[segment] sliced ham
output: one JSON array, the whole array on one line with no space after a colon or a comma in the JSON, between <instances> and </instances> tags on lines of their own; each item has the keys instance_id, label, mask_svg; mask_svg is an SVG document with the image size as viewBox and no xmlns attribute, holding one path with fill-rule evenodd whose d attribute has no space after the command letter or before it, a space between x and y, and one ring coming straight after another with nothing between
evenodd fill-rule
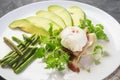
<instances>
[{"instance_id":1,"label":"sliced ham","mask_svg":"<svg viewBox=\"0 0 120 80\"><path fill-rule=\"evenodd\" d=\"M96 35L93 33L89 33L88 35L87 33L88 40L87 44L84 46L82 51L77 52L73 52L65 48L63 50L69 53L70 53L70 63L69 61L68 66L72 71L76 72L79 72L80 71L79 66L79 62L82 55L85 54L89 47L90 49L90 47L95 48L93 46L95 45L96 41ZM77 55L76 56L76 54L77 54Z\"/></svg>"}]
</instances>

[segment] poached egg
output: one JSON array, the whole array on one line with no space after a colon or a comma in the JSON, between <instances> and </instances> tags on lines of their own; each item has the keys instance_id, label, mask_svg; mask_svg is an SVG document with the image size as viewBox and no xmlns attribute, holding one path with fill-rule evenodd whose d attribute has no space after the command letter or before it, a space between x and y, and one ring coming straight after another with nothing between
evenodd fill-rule
<instances>
[{"instance_id":1,"label":"poached egg","mask_svg":"<svg viewBox=\"0 0 120 80\"><path fill-rule=\"evenodd\" d=\"M63 30L60 34L61 42L62 46L63 46L68 49L74 52L78 51L82 51L83 48L86 44L88 40L87 39L86 32L80 28L76 26L72 26L74 27L68 27L64 29Z\"/></svg>"}]
</instances>

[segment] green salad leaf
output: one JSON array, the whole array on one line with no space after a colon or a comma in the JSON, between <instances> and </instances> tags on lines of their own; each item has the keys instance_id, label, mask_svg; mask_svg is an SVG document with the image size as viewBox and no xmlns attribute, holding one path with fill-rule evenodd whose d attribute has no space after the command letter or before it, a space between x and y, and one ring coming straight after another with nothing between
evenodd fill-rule
<instances>
[{"instance_id":1,"label":"green salad leaf","mask_svg":"<svg viewBox=\"0 0 120 80\"><path fill-rule=\"evenodd\" d=\"M95 55L99 53L102 55L100 56L106 57L104 56L109 56L108 52L107 52L103 50L103 46L99 45L96 45L93 52L93 55ZM100 52L98 52L99 49Z\"/></svg>"},{"instance_id":2,"label":"green salad leaf","mask_svg":"<svg viewBox=\"0 0 120 80\"><path fill-rule=\"evenodd\" d=\"M53 27L51 23L50 26L48 33L49 31L50 37L42 36L40 38L42 45L41 44L42 48L41 46L36 52L36 56L39 58L42 58L47 65L46 68L48 69L52 68L53 69L54 68L60 71L64 70L66 66L69 61L69 54L63 51L62 49L61 40L59 36L59 33L62 31L58 30L53 30L53 28L51 27Z\"/></svg>"},{"instance_id":3,"label":"green salad leaf","mask_svg":"<svg viewBox=\"0 0 120 80\"><path fill-rule=\"evenodd\" d=\"M60 71L64 70L67 64L65 64L69 62L69 55L62 50L62 49L59 48L54 51L49 53L48 53L47 57L45 59L46 64L47 64L46 68L48 69L53 68L55 68Z\"/></svg>"},{"instance_id":4,"label":"green salad leaf","mask_svg":"<svg viewBox=\"0 0 120 80\"><path fill-rule=\"evenodd\" d=\"M104 29L104 26L101 24L99 24L93 25L92 21L88 19L86 19L82 21L81 22L79 26L80 28L85 29L87 26L88 30L88 33L95 33L97 37L97 39L104 40L108 40L108 38L103 29Z\"/></svg>"},{"instance_id":5,"label":"green salad leaf","mask_svg":"<svg viewBox=\"0 0 120 80\"><path fill-rule=\"evenodd\" d=\"M103 48L101 45L96 45L94 49L93 55L97 54L98 52L99 49L102 55L104 53Z\"/></svg>"},{"instance_id":6,"label":"green salad leaf","mask_svg":"<svg viewBox=\"0 0 120 80\"><path fill-rule=\"evenodd\" d=\"M36 53L36 57L41 58L45 56L45 48L41 47L42 48L37 49L35 53Z\"/></svg>"}]
</instances>

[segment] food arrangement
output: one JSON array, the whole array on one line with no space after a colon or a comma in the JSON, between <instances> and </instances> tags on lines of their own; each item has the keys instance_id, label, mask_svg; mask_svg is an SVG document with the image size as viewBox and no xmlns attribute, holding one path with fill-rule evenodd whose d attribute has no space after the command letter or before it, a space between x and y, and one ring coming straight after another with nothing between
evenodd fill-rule
<instances>
[{"instance_id":1,"label":"food arrangement","mask_svg":"<svg viewBox=\"0 0 120 80\"><path fill-rule=\"evenodd\" d=\"M23 34L23 40L16 38L18 37L12 36L12 40L18 44L16 45L10 40L5 37L3 38L5 43L13 50L0 60L0 64L2 68L8 67L12 68L16 74L17 74L24 70L28 65L36 59L42 59L45 64L46 62L46 69L55 69L59 71L63 71L67 68L75 72L80 72L80 68L87 69L85 70L90 71L90 66L85 66L89 64L85 64L88 63L93 64L91 63L99 64L101 58L107 55L103 48L98 42L99 41L97 40L108 41L107 35L106 35L104 31L104 27L102 24L98 24L94 25L93 24L91 20L87 19L87 16L84 11L80 8L76 6L72 6L68 9L65 9L64 7L56 5L50 5L47 10L41 10L37 12L35 16L31 16L26 18L13 21L9 26L12 29L18 29L27 33L31 34L31 36L27 36L26 34Z\"/></svg>"}]
</instances>

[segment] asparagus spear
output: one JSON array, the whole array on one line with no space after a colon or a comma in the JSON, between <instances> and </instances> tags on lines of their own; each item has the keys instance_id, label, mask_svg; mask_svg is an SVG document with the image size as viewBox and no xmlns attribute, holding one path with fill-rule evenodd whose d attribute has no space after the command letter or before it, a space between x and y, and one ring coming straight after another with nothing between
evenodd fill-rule
<instances>
[{"instance_id":1,"label":"asparagus spear","mask_svg":"<svg viewBox=\"0 0 120 80\"><path fill-rule=\"evenodd\" d=\"M24 34L22 35L24 40L28 42L31 41L32 41L31 37L28 37L28 36ZM31 36L34 37L36 36L34 35Z\"/></svg>"},{"instance_id":2,"label":"asparagus spear","mask_svg":"<svg viewBox=\"0 0 120 80\"><path fill-rule=\"evenodd\" d=\"M5 56L4 57L1 61L3 61L7 59L16 54L16 52L15 51L11 51ZM20 44L19 43L18 47L21 51L22 48L22 45Z\"/></svg>"},{"instance_id":3,"label":"asparagus spear","mask_svg":"<svg viewBox=\"0 0 120 80\"><path fill-rule=\"evenodd\" d=\"M22 61L22 59L24 59L25 55L27 55L32 49L28 47L28 48L26 48L25 52L24 52L24 56L15 58L13 61L10 62L9 65L13 65L11 66L13 68L16 67ZM25 53L27 53L25 54ZM16 63L17 63L17 64ZM16 65L15 65L16 64ZM14 66L13 66L14 65Z\"/></svg>"},{"instance_id":4,"label":"asparagus spear","mask_svg":"<svg viewBox=\"0 0 120 80\"><path fill-rule=\"evenodd\" d=\"M18 60L22 58L20 57L17 55L16 55L15 59L11 60L9 63L9 65L11 65L15 63L16 61L20 61ZM22 49L23 54L25 54L27 50L26 48L30 45L31 45L31 42L29 42L29 43L25 45L27 46ZM33 43L35 41L33 38Z\"/></svg>"},{"instance_id":5,"label":"asparagus spear","mask_svg":"<svg viewBox=\"0 0 120 80\"><path fill-rule=\"evenodd\" d=\"M11 54L15 51L13 51L9 52L6 56L3 56L5 57L1 59L1 64L3 62L7 59L11 57Z\"/></svg>"},{"instance_id":6,"label":"asparagus spear","mask_svg":"<svg viewBox=\"0 0 120 80\"><path fill-rule=\"evenodd\" d=\"M9 65L12 65L17 61L20 61L21 59L21 57L16 57L14 60L10 61ZM35 45L39 38L40 37L36 37L32 42L30 45ZM27 50L25 47L25 51L24 49L23 54L26 53L28 52L26 52ZM19 60L19 59L20 59L20 60Z\"/></svg>"},{"instance_id":7,"label":"asparagus spear","mask_svg":"<svg viewBox=\"0 0 120 80\"><path fill-rule=\"evenodd\" d=\"M13 36L12 39L14 41L19 44L25 45L24 42L17 38L18 37Z\"/></svg>"},{"instance_id":8,"label":"asparagus spear","mask_svg":"<svg viewBox=\"0 0 120 80\"><path fill-rule=\"evenodd\" d=\"M6 54L8 55L4 57L0 62L1 63L2 61L2 65L0 66L4 67L8 65L10 65L13 69L14 67L13 71L14 69L15 73L19 73L20 72L25 68L26 68L28 64L32 62L35 58L35 54L34 53L36 49L36 48L29 50L28 51L29 46L35 45L38 41L39 39L39 37L35 37L35 35L31 36L33 37L28 37L25 35L23 35L24 40L25 40L24 44L18 39L15 37L13 37L14 41L15 41L20 44L17 46L16 47L24 54L21 56L16 53L17 52L19 51L16 51L15 45L12 44L12 48L15 48L15 51L13 51L8 54ZM8 41L9 46L12 42ZM5 38L5 42L7 40L9 40Z\"/></svg>"},{"instance_id":9,"label":"asparagus spear","mask_svg":"<svg viewBox=\"0 0 120 80\"><path fill-rule=\"evenodd\" d=\"M14 69L14 72L17 74L24 70L30 63L36 59L36 55L34 53L32 56L28 58L25 62L18 67L19 68Z\"/></svg>"},{"instance_id":10,"label":"asparagus spear","mask_svg":"<svg viewBox=\"0 0 120 80\"><path fill-rule=\"evenodd\" d=\"M6 64L8 64L11 59L12 58L9 58L7 59L3 62L1 63L1 67L5 67L9 65Z\"/></svg>"},{"instance_id":11,"label":"asparagus spear","mask_svg":"<svg viewBox=\"0 0 120 80\"><path fill-rule=\"evenodd\" d=\"M23 54L19 48L13 43L8 39L5 37L3 38L5 43L14 51L18 53L19 55L23 55Z\"/></svg>"},{"instance_id":12,"label":"asparagus spear","mask_svg":"<svg viewBox=\"0 0 120 80\"><path fill-rule=\"evenodd\" d=\"M11 57L15 56L15 59L18 58L19 54L18 56L14 51L10 51L12 52L8 53L1 61L3 65L5 61L6 60ZM29 37L25 36L24 38L25 42L25 46L24 46L21 44L18 45L18 48L23 51L25 48L26 50L26 46L27 47L32 43L25 40ZM33 38L34 40L35 35L33 35L30 37L32 42ZM17 60L11 59L9 63L13 61L14 62Z\"/></svg>"},{"instance_id":13,"label":"asparagus spear","mask_svg":"<svg viewBox=\"0 0 120 80\"><path fill-rule=\"evenodd\" d=\"M28 48L31 49L27 54L23 56L23 58L19 61L15 67L12 68L16 69L17 68L27 60L30 56L34 54L34 53L37 48Z\"/></svg>"},{"instance_id":14,"label":"asparagus spear","mask_svg":"<svg viewBox=\"0 0 120 80\"><path fill-rule=\"evenodd\" d=\"M24 37L24 41L25 39L24 44L26 46L21 45L23 44L21 42L17 47L20 49L22 49L28 46L27 44L30 43L32 43L25 40L29 37L25 36L27 37ZM3 59L6 57L7 57L15 52L13 51L12 51L8 53ZM31 38L31 42L35 36L36 35L33 35L29 38Z\"/></svg>"}]
</instances>

